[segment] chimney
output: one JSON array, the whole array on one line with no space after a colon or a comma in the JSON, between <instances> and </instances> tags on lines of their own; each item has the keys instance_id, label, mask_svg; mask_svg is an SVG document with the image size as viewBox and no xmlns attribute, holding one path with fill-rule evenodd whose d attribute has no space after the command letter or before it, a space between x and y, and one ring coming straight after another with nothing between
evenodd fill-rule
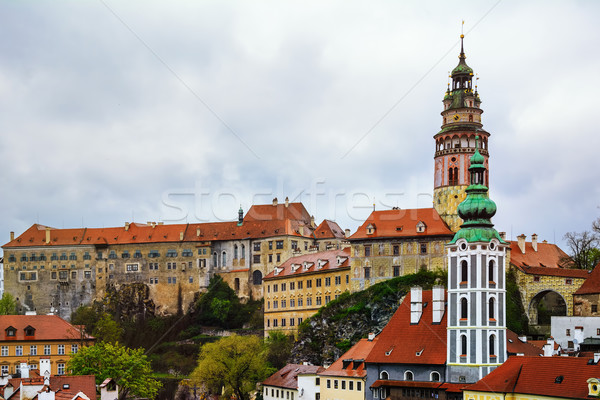
<instances>
[{"instance_id":1,"label":"chimney","mask_svg":"<svg viewBox=\"0 0 600 400\"><path fill-rule=\"evenodd\" d=\"M10 240L13 241L15 236L14 235L14 231L11 231L10 234Z\"/></svg>"},{"instance_id":2,"label":"chimney","mask_svg":"<svg viewBox=\"0 0 600 400\"><path fill-rule=\"evenodd\" d=\"M46 227L45 230L46 234L45 235L45 243L48 244L50 243L50 229L51 231L50 227Z\"/></svg>"},{"instance_id":3,"label":"chimney","mask_svg":"<svg viewBox=\"0 0 600 400\"><path fill-rule=\"evenodd\" d=\"M178 240L183 241L184 239L184 233L185 232L181 231L179 237L181 238Z\"/></svg>"},{"instance_id":4,"label":"chimney","mask_svg":"<svg viewBox=\"0 0 600 400\"><path fill-rule=\"evenodd\" d=\"M125 231L128 231L129 229L130 224L129 222L125 222Z\"/></svg>"},{"instance_id":5,"label":"chimney","mask_svg":"<svg viewBox=\"0 0 600 400\"><path fill-rule=\"evenodd\" d=\"M537 252L537 244L538 235L534 233L531 238L531 242L532 244L533 250Z\"/></svg>"},{"instance_id":6,"label":"chimney","mask_svg":"<svg viewBox=\"0 0 600 400\"><path fill-rule=\"evenodd\" d=\"M302 236L304 236L304 226L299 226L299 234Z\"/></svg>"},{"instance_id":7,"label":"chimney","mask_svg":"<svg viewBox=\"0 0 600 400\"><path fill-rule=\"evenodd\" d=\"M443 317L445 309L444 302L444 286L440 285L434 285L432 292L433 312L433 316L432 323L436 324L440 323Z\"/></svg>"},{"instance_id":8,"label":"chimney","mask_svg":"<svg viewBox=\"0 0 600 400\"><path fill-rule=\"evenodd\" d=\"M199 237L201 233L201 231L199 227L197 227L196 232L196 236Z\"/></svg>"},{"instance_id":9,"label":"chimney","mask_svg":"<svg viewBox=\"0 0 600 400\"><path fill-rule=\"evenodd\" d=\"M422 314L422 288L419 286L411 287L411 324L418 324Z\"/></svg>"},{"instance_id":10,"label":"chimney","mask_svg":"<svg viewBox=\"0 0 600 400\"><path fill-rule=\"evenodd\" d=\"M547 340L547 345L546 343L543 347L544 353L544 357L549 357L553 356L554 350L554 341L553 337L549 337Z\"/></svg>"},{"instance_id":11,"label":"chimney","mask_svg":"<svg viewBox=\"0 0 600 400\"><path fill-rule=\"evenodd\" d=\"M47 374L49 377L51 373L51 367L49 358L43 358L39 360L39 372L40 376L44 376Z\"/></svg>"},{"instance_id":12,"label":"chimney","mask_svg":"<svg viewBox=\"0 0 600 400\"><path fill-rule=\"evenodd\" d=\"M285 202L285 206L286 208L289 207L289 199L286 195Z\"/></svg>"},{"instance_id":13,"label":"chimney","mask_svg":"<svg viewBox=\"0 0 600 400\"><path fill-rule=\"evenodd\" d=\"M499 232L499 235L502 240L506 240L506 232Z\"/></svg>"},{"instance_id":14,"label":"chimney","mask_svg":"<svg viewBox=\"0 0 600 400\"><path fill-rule=\"evenodd\" d=\"M20 364L20 368L21 378L26 379L30 378L29 377L29 370L28 366L26 362L21 362Z\"/></svg>"},{"instance_id":15,"label":"chimney","mask_svg":"<svg viewBox=\"0 0 600 400\"><path fill-rule=\"evenodd\" d=\"M597 364L600 360L600 353L594 353L594 363L596 363Z\"/></svg>"},{"instance_id":16,"label":"chimney","mask_svg":"<svg viewBox=\"0 0 600 400\"><path fill-rule=\"evenodd\" d=\"M373 341L375 337L375 333L374 332L370 332L368 335L368 341Z\"/></svg>"},{"instance_id":17,"label":"chimney","mask_svg":"<svg viewBox=\"0 0 600 400\"><path fill-rule=\"evenodd\" d=\"M351 234L351 233L350 229L345 229L345 237L348 238Z\"/></svg>"},{"instance_id":18,"label":"chimney","mask_svg":"<svg viewBox=\"0 0 600 400\"><path fill-rule=\"evenodd\" d=\"M313 229L314 228L316 227L315 223L315 219L314 216L311 216L310 225Z\"/></svg>"},{"instance_id":19,"label":"chimney","mask_svg":"<svg viewBox=\"0 0 600 400\"><path fill-rule=\"evenodd\" d=\"M240 207L238 211L238 221L237 226L241 226L243 225L243 221L244 215L243 210L241 205L240 203Z\"/></svg>"},{"instance_id":20,"label":"chimney","mask_svg":"<svg viewBox=\"0 0 600 400\"><path fill-rule=\"evenodd\" d=\"M525 247L526 241L525 243L526 237L526 235L522 234L518 236L517 237L518 241L518 245L523 255L524 253L525 255Z\"/></svg>"},{"instance_id":21,"label":"chimney","mask_svg":"<svg viewBox=\"0 0 600 400\"><path fill-rule=\"evenodd\" d=\"M277 206L278 204L278 200L276 196L273 200L273 206Z\"/></svg>"}]
</instances>

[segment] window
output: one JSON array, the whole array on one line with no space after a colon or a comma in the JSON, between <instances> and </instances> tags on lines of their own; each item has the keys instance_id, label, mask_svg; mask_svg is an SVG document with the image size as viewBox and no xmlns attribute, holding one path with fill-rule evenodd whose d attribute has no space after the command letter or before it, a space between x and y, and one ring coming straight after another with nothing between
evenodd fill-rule
<instances>
[{"instance_id":1,"label":"window","mask_svg":"<svg viewBox=\"0 0 600 400\"><path fill-rule=\"evenodd\" d=\"M193 283L193 279L194 280L192 276L189 276L189 283ZM236 283L237 281L237 289L235 290L239 290L239 280L240 279L236 278L237 279Z\"/></svg>"},{"instance_id":2,"label":"window","mask_svg":"<svg viewBox=\"0 0 600 400\"><path fill-rule=\"evenodd\" d=\"M468 317L468 303L467 298L463 297L460 301L461 307L461 311L460 318L463 319L467 319Z\"/></svg>"},{"instance_id":3,"label":"window","mask_svg":"<svg viewBox=\"0 0 600 400\"><path fill-rule=\"evenodd\" d=\"M29 354L34 356L37 355L37 346L35 345L31 345L30 347Z\"/></svg>"},{"instance_id":4,"label":"window","mask_svg":"<svg viewBox=\"0 0 600 400\"><path fill-rule=\"evenodd\" d=\"M224 267L227 263L227 256L225 251L223 251L222 254L222 266Z\"/></svg>"},{"instance_id":5,"label":"window","mask_svg":"<svg viewBox=\"0 0 600 400\"><path fill-rule=\"evenodd\" d=\"M489 299L489 319L495 319L495 300L493 297Z\"/></svg>"},{"instance_id":6,"label":"window","mask_svg":"<svg viewBox=\"0 0 600 400\"><path fill-rule=\"evenodd\" d=\"M312 280L308 280L306 281L307 285L306 284L307 288L312 288Z\"/></svg>"},{"instance_id":7,"label":"window","mask_svg":"<svg viewBox=\"0 0 600 400\"><path fill-rule=\"evenodd\" d=\"M71 353L73 354L77 354L78 350L78 345L76 344L72 344L71 347Z\"/></svg>"},{"instance_id":8,"label":"window","mask_svg":"<svg viewBox=\"0 0 600 400\"><path fill-rule=\"evenodd\" d=\"M51 345L44 345L44 355L51 355Z\"/></svg>"},{"instance_id":9,"label":"window","mask_svg":"<svg viewBox=\"0 0 600 400\"><path fill-rule=\"evenodd\" d=\"M117 255L115 251L113 250L111 250L108 257L110 259L116 259L117 257ZM61 255L61 259L62 261L62 257Z\"/></svg>"},{"instance_id":10,"label":"window","mask_svg":"<svg viewBox=\"0 0 600 400\"><path fill-rule=\"evenodd\" d=\"M327 385L326 383L327 388L331 388L331 380L329 379L327 379Z\"/></svg>"},{"instance_id":11,"label":"window","mask_svg":"<svg viewBox=\"0 0 600 400\"><path fill-rule=\"evenodd\" d=\"M284 318L282 318L281 322L281 326L284 327L286 326L286 319Z\"/></svg>"},{"instance_id":12,"label":"window","mask_svg":"<svg viewBox=\"0 0 600 400\"><path fill-rule=\"evenodd\" d=\"M65 373L65 364L63 363L58 363L57 366L57 375L64 375Z\"/></svg>"},{"instance_id":13,"label":"window","mask_svg":"<svg viewBox=\"0 0 600 400\"><path fill-rule=\"evenodd\" d=\"M348 384L348 390L353 390L354 383L353 381L349 381Z\"/></svg>"},{"instance_id":14,"label":"window","mask_svg":"<svg viewBox=\"0 0 600 400\"><path fill-rule=\"evenodd\" d=\"M600 328L597 328L597 332L596 335L599 336L600 336Z\"/></svg>"},{"instance_id":15,"label":"window","mask_svg":"<svg viewBox=\"0 0 600 400\"><path fill-rule=\"evenodd\" d=\"M298 317L298 325L300 325L302 323L303 319L302 317Z\"/></svg>"},{"instance_id":16,"label":"window","mask_svg":"<svg viewBox=\"0 0 600 400\"><path fill-rule=\"evenodd\" d=\"M405 371L404 378L406 381L410 381L414 380L414 376L412 372L410 371Z\"/></svg>"},{"instance_id":17,"label":"window","mask_svg":"<svg viewBox=\"0 0 600 400\"><path fill-rule=\"evenodd\" d=\"M274 284L273 287L273 292L275 292L273 293L278 292L278 286L279 288L278 284Z\"/></svg>"},{"instance_id":18,"label":"window","mask_svg":"<svg viewBox=\"0 0 600 400\"><path fill-rule=\"evenodd\" d=\"M335 279L335 285L340 285L341 283L341 276L336 276Z\"/></svg>"},{"instance_id":19,"label":"window","mask_svg":"<svg viewBox=\"0 0 600 400\"><path fill-rule=\"evenodd\" d=\"M84 278L89 279L91 278L91 272L90 270L86 270L85 272L84 270ZM55 274L55 272L52 273Z\"/></svg>"},{"instance_id":20,"label":"window","mask_svg":"<svg viewBox=\"0 0 600 400\"><path fill-rule=\"evenodd\" d=\"M139 267L139 265L137 264L127 264L126 267L127 272L137 272Z\"/></svg>"},{"instance_id":21,"label":"window","mask_svg":"<svg viewBox=\"0 0 600 400\"><path fill-rule=\"evenodd\" d=\"M540 277L538 276L534 276L533 279L534 282L538 282L540 281Z\"/></svg>"},{"instance_id":22,"label":"window","mask_svg":"<svg viewBox=\"0 0 600 400\"><path fill-rule=\"evenodd\" d=\"M126 250L122 252L121 258L126 259L130 258L130 254L129 251Z\"/></svg>"},{"instance_id":23,"label":"window","mask_svg":"<svg viewBox=\"0 0 600 400\"><path fill-rule=\"evenodd\" d=\"M597 304L593 304L592 306L591 304L591 312L593 313L597 313L598 309L598 308Z\"/></svg>"},{"instance_id":24,"label":"window","mask_svg":"<svg viewBox=\"0 0 600 400\"><path fill-rule=\"evenodd\" d=\"M421 243L420 246L420 253L423 254L427 254L427 244L425 243Z\"/></svg>"},{"instance_id":25,"label":"window","mask_svg":"<svg viewBox=\"0 0 600 400\"><path fill-rule=\"evenodd\" d=\"M272 261L273 259L272 254L269 254L268 257L268 262L270 263L274 262Z\"/></svg>"},{"instance_id":26,"label":"window","mask_svg":"<svg viewBox=\"0 0 600 400\"><path fill-rule=\"evenodd\" d=\"M260 257L261 259L261 257L258 253L257 255L253 255L253 262L254 264L258 264L261 263Z\"/></svg>"},{"instance_id":27,"label":"window","mask_svg":"<svg viewBox=\"0 0 600 400\"><path fill-rule=\"evenodd\" d=\"M466 335L461 335L461 357L466 357L467 355L467 339Z\"/></svg>"},{"instance_id":28,"label":"window","mask_svg":"<svg viewBox=\"0 0 600 400\"><path fill-rule=\"evenodd\" d=\"M325 304L327 304L331 301L331 297L330 295L326 295L325 298Z\"/></svg>"},{"instance_id":29,"label":"window","mask_svg":"<svg viewBox=\"0 0 600 400\"><path fill-rule=\"evenodd\" d=\"M490 259L488 267L488 271L489 281L491 282L495 282L495 270L494 261Z\"/></svg>"},{"instance_id":30,"label":"window","mask_svg":"<svg viewBox=\"0 0 600 400\"><path fill-rule=\"evenodd\" d=\"M466 260L462 260L464 261L461 261L461 283L467 283L468 281L468 265Z\"/></svg>"},{"instance_id":31,"label":"window","mask_svg":"<svg viewBox=\"0 0 600 400\"><path fill-rule=\"evenodd\" d=\"M316 287L321 287L322 285L322 279L320 278L316 278Z\"/></svg>"},{"instance_id":32,"label":"window","mask_svg":"<svg viewBox=\"0 0 600 400\"><path fill-rule=\"evenodd\" d=\"M315 379L315 386L319 386L320 384L320 379L321 378L317 377Z\"/></svg>"},{"instance_id":33,"label":"window","mask_svg":"<svg viewBox=\"0 0 600 400\"><path fill-rule=\"evenodd\" d=\"M268 249L271 250L273 249L273 243L274 242L270 241L268 243Z\"/></svg>"},{"instance_id":34,"label":"window","mask_svg":"<svg viewBox=\"0 0 600 400\"><path fill-rule=\"evenodd\" d=\"M291 243L291 247L294 251L295 250L298 248L298 241L296 240L292 240Z\"/></svg>"},{"instance_id":35,"label":"window","mask_svg":"<svg viewBox=\"0 0 600 400\"><path fill-rule=\"evenodd\" d=\"M382 371L380 374L380 379L383 380L389 380L389 375L386 371Z\"/></svg>"},{"instance_id":36,"label":"window","mask_svg":"<svg viewBox=\"0 0 600 400\"><path fill-rule=\"evenodd\" d=\"M290 326L294 326L295 324L295 320L294 318L290 318Z\"/></svg>"},{"instance_id":37,"label":"window","mask_svg":"<svg viewBox=\"0 0 600 400\"><path fill-rule=\"evenodd\" d=\"M334 381L334 389L338 389L338 381L336 378Z\"/></svg>"},{"instance_id":38,"label":"window","mask_svg":"<svg viewBox=\"0 0 600 400\"><path fill-rule=\"evenodd\" d=\"M362 382L358 381L357 384L357 391L361 391L362 389Z\"/></svg>"},{"instance_id":39,"label":"window","mask_svg":"<svg viewBox=\"0 0 600 400\"><path fill-rule=\"evenodd\" d=\"M281 301L281 307L284 308L286 307L286 300L284 299L282 300Z\"/></svg>"},{"instance_id":40,"label":"window","mask_svg":"<svg viewBox=\"0 0 600 400\"><path fill-rule=\"evenodd\" d=\"M23 356L23 346L21 345L17 345L15 348L15 356Z\"/></svg>"},{"instance_id":41,"label":"window","mask_svg":"<svg viewBox=\"0 0 600 400\"><path fill-rule=\"evenodd\" d=\"M435 372L431 372L430 379L433 382L439 382L440 380L440 374L438 372L434 371Z\"/></svg>"},{"instance_id":42,"label":"window","mask_svg":"<svg viewBox=\"0 0 600 400\"><path fill-rule=\"evenodd\" d=\"M133 258L142 258L142 254L140 250L136 250L134 253Z\"/></svg>"},{"instance_id":43,"label":"window","mask_svg":"<svg viewBox=\"0 0 600 400\"><path fill-rule=\"evenodd\" d=\"M281 283L281 291L286 291L286 283Z\"/></svg>"},{"instance_id":44,"label":"window","mask_svg":"<svg viewBox=\"0 0 600 400\"><path fill-rule=\"evenodd\" d=\"M312 306L312 299L311 297L307 297L306 300L307 306Z\"/></svg>"},{"instance_id":45,"label":"window","mask_svg":"<svg viewBox=\"0 0 600 400\"><path fill-rule=\"evenodd\" d=\"M58 349L57 354L60 355L64 355L65 353L65 345L57 345Z\"/></svg>"},{"instance_id":46,"label":"window","mask_svg":"<svg viewBox=\"0 0 600 400\"><path fill-rule=\"evenodd\" d=\"M341 382L341 388L342 390L346 390L346 382L347 381L343 380Z\"/></svg>"},{"instance_id":47,"label":"window","mask_svg":"<svg viewBox=\"0 0 600 400\"><path fill-rule=\"evenodd\" d=\"M325 280L325 286L331 286L331 279L330 277L326 277Z\"/></svg>"},{"instance_id":48,"label":"window","mask_svg":"<svg viewBox=\"0 0 600 400\"><path fill-rule=\"evenodd\" d=\"M322 304L321 297L322 296L317 296L316 299L316 305L320 305L319 306Z\"/></svg>"},{"instance_id":49,"label":"window","mask_svg":"<svg viewBox=\"0 0 600 400\"><path fill-rule=\"evenodd\" d=\"M298 283L298 288L299 290L303 289L303 283L304 282L300 281Z\"/></svg>"},{"instance_id":50,"label":"window","mask_svg":"<svg viewBox=\"0 0 600 400\"><path fill-rule=\"evenodd\" d=\"M302 298L298 298L297 303L298 303L298 307L302 307L303 305L303 300Z\"/></svg>"},{"instance_id":51,"label":"window","mask_svg":"<svg viewBox=\"0 0 600 400\"><path fill-rule=\"evenodd\" d=\"M370 257L371 255L371 246L369 245L365 245L364 248L364 253L365 257Z\"/></svg>"},{"instance_id":52,"label":"window","mask_svg":"<svg viewBox=\"0 0 600 400\"><path fill-rule=\"evenodd\" d=\"M273 308L276 309L278 308L278 301L276 300L274 301L273 302Z\"/></svg>"},{"instance_id":53,"label":"window","mask_svg":"<svg viewBox=\"0 0 600 400\"><path fill-rule=\"evenodd\" d=\"M565 280L565 284L567 285L571 285L572 283L572 279L568 278Z\"/></svg>"},{"instance_id":54,"label":"window","mask_svg":"<svg viewBox=\"0 0 600 400\"><path fill-rule=\"evenodd\" d=\"M257 270L253 272L253 284L256 285L261 285L262 283L262 272Z\"/></svg>"},{"instance_id":55,"label":"window","mask_svg":"<svg viewBox=\"0 0 600 400\"><path fill-rule=\"evenodd\" d=\"M9 371L9 366L7 365L4 365L0 366L0 371L3 376L8 375Z\"/></svg>"},{"instance_id":56,"label":"window","mask_svg":"<svg viewBox=\"0 0 600 400\"><path fill-rule=\"evenodd\" d=\"M278 253L276 255L276 262L278 262L278 264L281 260L281 255L282 254Z\"/></svg>"},{"instance_id":57,"label":"window","mask_svg":"<svg viewBox=\"0 0 600 400\"><path fill-rule=\"evenodd\" d=\"M393 266L393 276L396 277L400 276L400 266Z\"/></svg>"},{"instance_id":58,"label":"window","mask_svg":"<svg viewBox=\"0 0 600 400\"><path fill-rule=\"evenodd\" d=\"M156 258L160 257L160 252L159 254L158 250L150 250L148 256L150 258Z\"/></svg>"},{"instance_id":59,"label":"window","mask_svg":"<svg viewBox=\"0 0 600 400\"><path fill-rule=\"evenodd\" d=\"M4 357L9 355L9 350L8 346L2 346L1 349L1 351L0 355Z\"/></svg>"},{"instance_id":60,"label":"window","mask_svg":"<svg viewBox=\"0 0 600 400\"><path fill-rule=\"evenodd\" d=\"M295 290L295 282L290 282L290 290Z\"/></svg>"},{"instance_id":61,"label":"window","mask_svg":"<svg viewBox=\"0 0 600 400\"><path fill-rule=\"evenodd\" d=\"M494 356L494 358L496 353L495 350L495 335L490 335L489 338L489 353L490 357Z\"/></svg>"},{"instance_id":62,"label":"window","mask_svg":"<svg viewBox=\"0 0 600 400\"><path fill-rule=\"evenodd\" d=\"M259 243L261 242L254 242L253 245L253 251L260 251L261 244Z\"/></svg>"},{"instance_id":63,"label":"window","mask_svg":"<svg viewBox=\"0 0 600 400\"><path fill-rule=\"evenodd\" d=\"M571 330L570 329L566 329L566 336L571 336Z\"/></svg>"},{"instance_id":64,"label":"window","mask_svg":"<svg viewBox=\"0 0 600 400\"><path fill-rule=\"evenodd\" d=\"M279 320L275 319L273 321L273 327L277 327L278 325L278 321Z\"/></svg>"},{"instance_id":65,"label":"window","mask_svg":"<svg viewBox=\"0 0 600 400\"><path fill-rule=\"evenodd\" d=\"M284 245L283 247L283 240L277 240L276 243L276 249L283 249Z\"/></svg>"},{"instance_id":66,"label":"window","mask_svg":"<svg viewBox=\"0 0 600 400\"><path fill-rule=\"evenodd\" d=\"M364 267L364 278L366 279L370 279L371 275L371 268L369 267Z\"/></svg>"},{"instance_id":67,"label":"window","mask_svg":"<svg viewBox=\"0 0 600 400\"><path fill-rule=\"evenodd\" d=\"M393 254L394 256L398 256L400 254L400 250L399 245L393 245Z\"/></svg>"},{"instance_id":68,"label":"window","mask_svg":"<svg viewBox=\"0 0 600 400\"><path fill-rule=\"evenodd\" d=\"M168 251L167 249L166 257L173 258L178 256L178 255L177 251L173 249L169 249Z\"/></svg>"}]
</instances>

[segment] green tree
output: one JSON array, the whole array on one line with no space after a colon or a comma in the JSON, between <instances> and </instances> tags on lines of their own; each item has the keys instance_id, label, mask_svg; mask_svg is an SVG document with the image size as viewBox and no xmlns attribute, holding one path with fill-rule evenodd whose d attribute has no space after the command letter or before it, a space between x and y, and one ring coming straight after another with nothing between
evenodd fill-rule
<instances>
[{"instance_id":1,"label":"green tree","mask_svg":"<svg viewBox=\"0 0 600 400\"><path fill-rule=\"evenodd\" d=\"M288 363L295 340L293 335L287 335L280 331L270 331L265 343L267 347L267 361L277 370L281 369Z\"/></svg>"},{"instance_id":2,"label":"green tree","mask_svg":"<svg viewBox=\"0 0 600 400\"><path fill-rule=\"evenodd\" d=\"M99 341L111 343L115 343L119 342L121 335L122 330L118 323L111 317L111 315L105 312L101 315L100 319L96 322L92 335L96 337Z\"/></svg>"},{"instance_id":3,"label":"green tree","mask_svg":"<svg viewBox=\"0 0 600 400\"><path fill-rule=\"evenodd\" d=\"M15 299L10 293L4 292L0 300L0 315L12 315L17 314L17 304Z\"/></svg>"},{"instance_id":4,"label":"green tree","mask_svg":"<svg viewBox=\"0 0 600 400\"><path fill-rule=\"evenodd\" d=\"M250 392L254 391L257 382L264 380L274 369L268 367L264 342L256 336L243 336L233 335L221 339L213 343L204 344L201 348L197 366L190 377L192 383L204 388L207 393L220 395L224 389L225 398L230 398L234 394L238 400L249 400Z\"/></svg>"},{"instance_id":5,"label":"green tree","mask_svg":"<svg viewBox=\"0 0 600 400\"><path fill-rule=\"evenodd\" d=\"M120 345L104 342L100 342L92 346L84 347L69 360L67 368L72 371L72 375L95 375L97 384L101 383L108 377L115 379L121 387L119 400L137 397L154 398L162 384L151 377L152 371L148 360L143 349L131 349Z\"/></svg>"},{"instance_id":6,"label":"green tree","mask_svg":"<svg viewBox=\"0 0 600 400\"><path fill-rule=\"evenodd\" d=\"M597 235L588 231L584 231L579 233L575 232L569 232L565 234L564 238L569 249L569 257L563 258L562 262L574 268L592 270L600 261L600 251L598 247L600 241ZM593 226L596 230L595 225Z\"/></svg>"}]
</instances>

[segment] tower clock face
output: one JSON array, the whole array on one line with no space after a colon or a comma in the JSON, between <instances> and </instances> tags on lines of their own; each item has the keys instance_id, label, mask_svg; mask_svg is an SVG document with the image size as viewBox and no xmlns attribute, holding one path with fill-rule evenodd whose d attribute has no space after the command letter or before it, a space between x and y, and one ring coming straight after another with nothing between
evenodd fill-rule
<instances>
[{"instance_id":1,"label":"tower clock face","mask_svg":"<svg viewBox=\"0 0 600 400\"><path fill-rule=\"evenodd\" d=\"M456 115L454 115L453 119L455 120L453 121L457 121L461 118L460 117L457 113Z\"/></svg>"}]
</instances>

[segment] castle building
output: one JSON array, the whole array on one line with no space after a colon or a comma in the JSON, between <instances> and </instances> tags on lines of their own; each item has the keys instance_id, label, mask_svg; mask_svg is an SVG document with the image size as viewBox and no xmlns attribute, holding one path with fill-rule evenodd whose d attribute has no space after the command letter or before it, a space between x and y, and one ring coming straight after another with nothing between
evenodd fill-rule
<instances>
[{"instance_id":1,"label":"castle building","mask_svg":"<svg viewBox=\"0 0 600 400\"><path fill-rule=\"evenodd\" d=\"M434 208L423 208L421 209L398 209L374 211L348 240L351 245L351 255L352 271L351 275L352 291L364 290L373 284L396 277L417 272L421 270L440 270L445 269L444 245L453 237L453 233Z\"/></svg>"},{"instance_id":2,"label":"castle building","mask_svg":"<svg viewBox=\"0 0 600 400\"><path fill-rule=\"evenodd\" d=\"M350 282L349 278L350 268L349 256L350 252L348 248L315 252L293 257L277 267L264 278L264 320L265 336L271 331L277 330L289 334L295 334L303 320L313 315L323 306L336 299L350 288Z\"/></svg>"},{"instance_id":3,"label":"castle building","mask_svg":"<svg viewBox=\"0 0 600 400\"><path fill-rule=\"evenodd\" d=\"M465 36L461 35L461 51L459 57L459 63L453 70L450 77L452 81L449 85L443 100L443 109L442 113L443 123L441 129L434 137L436 145L434 160L434 207L453 232L457 232L462 222L457 212L457 207L466 197L466 189L469 184L468 168L469 164L469 158L476 150L476 136L480 137L481 147L478 151L483 158L484 166L488 166L488 139L490 134L483 129L481 117L483 111L480 107L481 102L477 89L477 85L473 83L473 69L467 65L462 41ZM486 182L488 181L486 172Z\"/></svg>"},{"instance_id":4,"label":"castle building","mask_svg":"<svg viewBox=\"0 0 600 400\"><path fill-rule=\"evenodd\" d=\"M316 225L302 203L278 203L275 198L272 204L252 206L245 217L241 209L237 221L192 224L126 223L124 227L65 229L57 229L35 224L16 238L11 232L11 241L3 246L4 254L5 290L16 298L19 312L34 311L40 314L55 312L66 320L80 306L102 298L108 290L118 290L127 285L137 288L136 294L153 306L158 314L173 314L181 306L185 312L199 291L205 290L212 276L218 274L242 297L262 298L262 281L264 276L290 257L310 252L320 246L337 246L344 240L340 236L341 229L334 223L324 223L318 239L314 233Z\"/></svg>"}]
</instances>

